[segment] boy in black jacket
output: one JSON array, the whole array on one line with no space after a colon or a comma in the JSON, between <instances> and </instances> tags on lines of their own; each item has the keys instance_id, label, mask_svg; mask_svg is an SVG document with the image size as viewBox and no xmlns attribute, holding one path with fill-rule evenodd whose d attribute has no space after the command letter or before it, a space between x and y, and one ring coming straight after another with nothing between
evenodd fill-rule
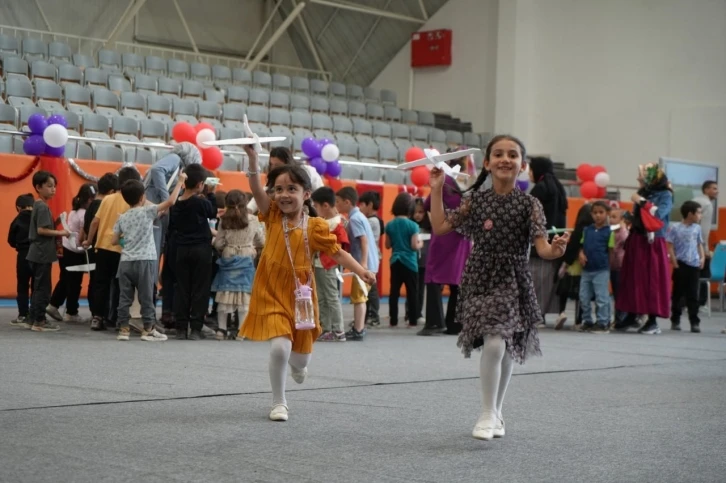
<instances>
[{"instance_id":1,"label":"boy in black jacket","mask_svg":"<svg viewBox=\"0 0 726 483\"><path fill-rule=\"evenodd\" d=\"M30 329L33 321L28 321L29 299L30 290L32 286L33 274L29 263L26 259L30 245L29 230L34 200L33 194L25 194L17 197L16 202L16 209L18 214L11 224L9 229L8 240L9 245L17 251L16 268L18 317L11 321L11 325Z\"/></svg>"}]
</instances>

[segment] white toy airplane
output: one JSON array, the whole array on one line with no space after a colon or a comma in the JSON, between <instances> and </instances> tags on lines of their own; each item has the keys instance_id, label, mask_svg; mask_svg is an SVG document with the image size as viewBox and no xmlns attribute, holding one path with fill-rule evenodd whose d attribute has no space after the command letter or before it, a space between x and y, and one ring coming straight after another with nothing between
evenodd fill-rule
<instances>
[{"instance_id":1,"label":"white toy airplane","mask_svg":"<svg viewBox=\"0 0 726 483\"><path fill-rule=\"evenodd\" d=\"M441 169L445 174L454 178L461 177L468 177L468 174L460 172L460 166L451 167L445 162L447 161L460 158L481 151L479 148L471 148L450 153L431 155L430 150L424 150L426 157L415 161L405 163L397 166L397 169L410 170L420 166L431 166Z\"/></svg>"},{"instance_id":2,"label":"white toy airplane","mask_svg":"<svg viewBox=\"0 0 726 483\"><path fill-rule=\"evenodd\" d=\"M211 141L203 143L208 146L218 146L241 145L256 145L256 150L260 152L259 148L261 143L267 143L286 140L286 137L282 136L260 137L253 133L249 125L246 113L243 119L244 130L247 137L241 138Z\"/></svg>"}]
</instances>

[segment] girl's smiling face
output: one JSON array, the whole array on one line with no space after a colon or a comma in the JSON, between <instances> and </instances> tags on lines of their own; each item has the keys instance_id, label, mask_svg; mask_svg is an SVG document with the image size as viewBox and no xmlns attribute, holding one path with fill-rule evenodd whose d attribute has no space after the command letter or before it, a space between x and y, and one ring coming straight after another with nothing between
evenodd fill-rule
<instances>
[{"instance_id":1,"label":"girl's smiling face","mask_svg":"<svg viewBox=\"0 0 726 483\"><path fill-rule=\"evenodd\" d=\"M274 199L281 211L287 215L294 216L301 212L305 201L310 197L311 193L304 190L303 186L292 181L288 173L282 173L275 179L275 183L273 189L273 193Z\"/></svg>"},{"instance_id":2,"label":"girl's smiling face","mask_svg":"<svg viewBox=\"0 0 726 483\"><path fill-rule=\"evenodd\" d=\"M523 163L521 149L517 143L508 139L503 139L493 144L489 157L485 162L485 167L491 174L494 179L506 182L514 182L519 174L522 172L525 166Z\"/></svg>"}]
</instances>

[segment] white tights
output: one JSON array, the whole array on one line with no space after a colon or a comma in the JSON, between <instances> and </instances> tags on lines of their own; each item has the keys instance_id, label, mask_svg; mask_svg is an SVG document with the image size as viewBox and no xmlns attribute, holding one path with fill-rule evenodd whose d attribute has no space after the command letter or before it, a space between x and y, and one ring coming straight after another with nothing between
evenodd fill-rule
<instances>
[{"instance_id":1,"label":"white tights","mask_svg":"<svg viewBox=\"0 0 726 483\"><path fill-rule=\"evenodd\" d=\"M292 341L286 337L277 337L270 340L270 351L269 376L272 389L273 401L273 406L280 404L287 405L285 394L285 388L288 364L298 371L304 369L309 363L311 358L311 354L304 354L292 352Z\"/></svg>"},{"instance_id":2,"label":"white tights","mask_svg":"<svg viewBox=\"0 0 726 483\"><path fill-rule=\"evenodd\" d=\"M513 364L511 357L506 350L506 342L499 336L486 336L484 343L480 363L480 376L482 391L482 417L492 420L496 418L502 418L502 404L512 374Z\"/></svg>"}]
</instances>

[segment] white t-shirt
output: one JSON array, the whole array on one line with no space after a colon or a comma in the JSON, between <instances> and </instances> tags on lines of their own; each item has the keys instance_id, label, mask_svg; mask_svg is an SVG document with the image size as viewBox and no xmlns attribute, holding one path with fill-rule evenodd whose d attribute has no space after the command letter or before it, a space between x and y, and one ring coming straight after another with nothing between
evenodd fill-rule
<instances>
[{"instance_id":1,"label":"white t-shirt","mask_svg":"<svg viewBox=\"0 0 726 483\"><path fill-rule=\"evenodd\" d=\"M136 207L132 208L120 215L113 229L114 234L123 235L124 243L120 260L122 262L129 261L152 260L157 260L156 248L153 233L153 223L157 216L159 206L152 204L141 207Z\"/></svg>"},{"instance_id":2,"label":"white t-shirt","mask_svg":"<svg viewBox=\"0 0 726 483\"><path fill-rule=\"evenodd\" d=\"M701 205L702 209L702 216L700 224L702 231L703 244L708 252L708 241L712 226L713 210L713 205L711 199L704 195L698 197L693 200Z\"/></svg>"}]
</instances>

